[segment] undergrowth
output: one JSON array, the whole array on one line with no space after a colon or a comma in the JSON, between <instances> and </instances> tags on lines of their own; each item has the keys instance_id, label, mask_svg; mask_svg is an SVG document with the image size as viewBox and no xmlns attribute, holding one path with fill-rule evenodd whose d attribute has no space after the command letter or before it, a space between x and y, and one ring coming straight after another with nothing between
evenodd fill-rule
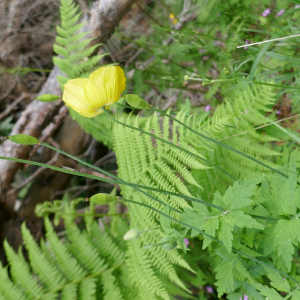
<instances>
[{"instance_id":1,"label":"undergrowth","mask_svg":"<svg viewBox=\"0 0 300 300\"><path fill-rule=\"evenodd\" d=\"M112 107L119 124L104 114L91 119L85 118L70 109L71 116L89 133L115 152L118 165L118 177L110 174L119 183L128 213L125 218L120 215L111 217L109 225L97 224L94 203L85 209L84 228L80 230L75 224L77 202L84 200L46 202L36 208L37 215L45 219L46 239L37 245L24 223L21 230L28 255L28 262L21 250L16 254L6 241L4 245L10 268L1 267L0 299L174 299L179 296L183 299L278 300L300 298L299 244L300 190L299 117L278 125L281 118L288 117L299 112L298 75L297 70L298 38L235 49L240 45L295 34L298 30L297 20L300 9L290 1L220 1L194 1L163 1L155 3L155 7L144 11L151 16L148 22L155 22L150 35L127 36L119 28L114 38L143 49L138 57L144 64L128 63L125 70L132 75L128 78L126 92L148 97L153 106L161 108L173 89L178 91L175 106L159 114L154 110L144 110L141 114L124 109L124 99ZM78 33L84 24L77 24L80 16L71 0L61 0L61 20L54 50L58 55L53 61L66 75L58 78L62 86L68 79L87 77L102 56L90 56L99 45L88 47L90 40L84 39L86 32ZM66 230L63 238L59 237L51 225L50 216L55 213L55 223L63 218ZM130 228L139 230L138 238L124 242L123 236ZM195 103L195 90L201 94L201 101ZM110 212L116 214L115 204L109 204ZM183 27L178 30L173 27L181 22ZM189 22L183 21L189 15Z\"/></svg>"}]
</instances>

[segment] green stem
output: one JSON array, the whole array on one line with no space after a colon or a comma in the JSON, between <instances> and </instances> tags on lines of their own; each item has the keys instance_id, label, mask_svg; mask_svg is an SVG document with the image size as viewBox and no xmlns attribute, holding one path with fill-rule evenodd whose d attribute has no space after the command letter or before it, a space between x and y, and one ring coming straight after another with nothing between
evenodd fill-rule
<instances>
[{"instance_id":1,"label":"green stem","mask_svg":"<svg viewBox=\"0 0 300 300\"><path fill-rule=\"evenodd\" d=\"M217 82L222 82L233 81L237 79L219 79L213 80L207 79L197 78L189 77L188 80L191 81L202 81L204 86L205 83L205 85Z\"/></svg>"},{"instance_id":2,"label":"green stem","mask_svg":"<svg viewBox=\"0 0 300 300\"><path fill-rule=\"evenodd\" d=\"M186 153L211 165L228 176L230 178L235 181L239 181L236 178L231 175L226 171L222 168L211 162L191 152L172 143L156 136L150 133L136 127L131 126L119 121L112 116L106 111L104 107L103 106L103 110L106 115L117 123L130 129L138 131L149 136L166 144L170 145L170 146L180 150L181 151Z\"/></svg>"},{"instance_id":3,"label":"green stem","mask_svg":"<svg viewBox=\"0 0 300 300\"><path fill-rule=\"evenodd\" d=\"M53 147L43 143L46 146L61 153L66 155L74 160L79 161L83 164L104 173L112 177L117 178L116 182L115 180L108 179L101 177L79 172L56 167L49 165L32 161L12 158L8 157L0 157L1 159L23 163L28 164L34 165L51 169L61 172L73 175L89 178L109 183L128 186L140 192L150 198L158 202L164 206L166 206L166 204L141 190L141 188L147 190L181 198L187 200L200 203L207 206L223 211L226 211L221 207L205 201L184 195L171 192L141 185L127 182L109 173L79 159L71 155ZM182 212L172 207L170 209L180 214Z\"/></svg>"},{"instance_id":4,"label":"green stem","mask_svg":"<svg viewBox=\"0 0 300 300\"><path fill-rule=\"evenodd\" d=\"M122 213L118 214L120 213L108 214L103 214L105 213L101 214L102 213L94 214L90 213L89 215L92 215L94 217L101 217L110 216L114 216L127 215L124 213ZM84 217L88 215L87 214L81 213L76 213L74 214L70 213L63 213L63 215L72 215L80 217Z\"/></svg>"},{"instance_id":5,"label":"green stem","mask_svg":"<svg viewBox=\"0 0 300 300\"><path fill-rule=\"evenodd\" d=\"M173 238L169 240L164 242L153 244L149 244L144 246L143 248L146 249L153 247L161 246L167 244L171 242L176 241L176 240L177 239Z\"/></svg>"},{"instance_id":6,"label":"green stem","mask_svg":"<svg viewBox=\"0 0 300 300\"><path fill-rule=\"evenodd\" d=\"M157 209L145 204L130 200L122 198L120 198L119 201L123 201L139 205L151 209L156 212L165 217L179 224L194 230L211 239L212 240L225 247L223 243L219 240L211 236L195 227L188 224L175 219L162 212ZM251 260L260 264L265 267L269 268L278 273L282 275L286 278L288 278L294 282L295 282L298 287L299 287L299 282L295 279L287 274L263 262L244 253L232 247L232 251Z\"/></svg>"},{"instance_id":7,"label":"green stem","mask_svg":"<svg viewBox=\"0 0 300 300\"><path fill-rule=\"evenodd\" d=\"M165 194L171 196L173 196L185 199L193 202L197 202L213 208L215 208L219 210L224 211L225 210L221 207L205 201L184 195L171 192L155 188L137 184L127 182L116 176L104 170L86 162L68 153L54 147L43 142L41 142L41 145L58 152L68 157L72 158L72 159L98 171L108 176L113 178L118 181L117 184L121 184L129 186L154 200L155 198L156 200L154 201L159 201L159 203L165 206L166 206L166 204L157 199L141 190L139 189L144 189L148 190ZM84 174L86 173L80 173L78 171L76 175ZM100 179L100 181L102 177L98 177ZM102 180L108 182L110 181ZM171 208L170 206L170 209L175 210ZM112 181L112 183L116 183L114 182Z\"/></svg>"},{"instance_id":8,"label":"green stem","mask_svg":"<svg viewBox=\"0 0 300 300\"><path fill-rule=\"evenodd\" d=\"M151 231L156 230L162 228L160 227L155 227L157 228L146 229L148 230L139 231L139 233L142 233Z\"/></svg>"},{"instance_id":9,"label":"green stem","mask_svg":"<svg viewBox=\"0 0 300 300\"><path fill-rule=\"evenodd\" d=\"M253 161L285 177L286 178L288 178L288 176L277 170L258 160L236 149L229 146L228 145L213 139L198 132L194 130L180 121L168 114L163 111L160 110L152 107L150 110L157 112L158 112L176 122L184 127L190 131L203 138L211 142L228 149Z\"/></svg>"},{"instance_id":10,"label":"green stem","mask_svg":"<svg viewBox=\"0 0 300 300\"><path fill-rule=\"evenodd\" d=\"M282 85L272 84L262 82L252 81L248 81L248 83L252 83L257 84L269 86L276 87L291 89L295 89L300 90L300 88L298 87L294 87Z\"/></svg>"}]
</instances>

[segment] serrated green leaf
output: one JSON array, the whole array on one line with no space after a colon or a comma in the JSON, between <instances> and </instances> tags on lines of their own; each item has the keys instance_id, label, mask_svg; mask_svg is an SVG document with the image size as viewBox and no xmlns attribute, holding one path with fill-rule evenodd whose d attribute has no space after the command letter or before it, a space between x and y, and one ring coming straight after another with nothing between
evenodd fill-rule
<instances>
[{"instance_id":1,"label":"serrated green leaf","mask_svg":"<svg viewBox=\"0 0 300 300\"><path fill-rule=\"evenodd\" d=\"M215 237L215 233L219 228L219 219L215 217L211 217L213 218L207 220L205 224L203 226L203 231L204 229L206 233L213 237ZM205 249L212 241L212 239L206 236L204 236L203 249Z\"/></svg>"},{"instance_id":2,"label":"serrated green leaf","mask_svg":"<svg viewBox=\"0 0 300 300\"><path fill-rule=\"evenodd\" d=\"M218 296L221 297L224 293L228 293L232 291L233 290L234 280L233 272L235 261L236 263L236 255L230 254L226 254L226 257L222 256L224 259L219 263L215 269L216 275L216 286L218 286Z\"/></svg>"},{"instance_id":3,"label":"serrated green leaf","mask_svg":"<svg viewBox=\"0 0 300 300\"><path fill-rule=\"evenodd\" d=\"M283 300L284 298L278 294L278 292L274 290L274 289L267 286L265 286L259 283L253 283L253 285L256 289L260 291L262 295L268 297L268 300Z\"/></svg>"},{"instance_id":4,"label":"serrated green leaf","mask_svg":"<svg viewBox=\"0 0 300 300\"><path fill-rule=\"evenodd\" d=\"M294 218L292 221L286 220L279 220L276 225L274 231L274 247L276 248L278 255L282 257L286 267L290 272L291 268L291 263L295 249L294 248L293 241L300 240L300 224L298 218Z\"/></svg>"},{"instance_id":5,"label":"serrated green leaf","mask_svg":"<svg viewBox=\"0 0 300 300\"><path fill-rule=\"evenodd\" d=\"M243 213L245 212L241 211L239 211L235 210L230 212L223 217L224 221L225 221L232 227L236 226L235 225L241 228L247 227L248 228L252 228L263 229L263 226L250 216Z\"/></svg>"},{"instance_id":6,"label":"serrated green leaf","mask_svg":"<svg viewBox=\"0 0 300 300\"><path fill-rule=\"evenodd\" d=\"M232 231L232 227L225 222L226 221L221 220L221 224L220 229L218 233L219 238L223 243L229 253L231 252L233 236Z\"/></svg>"},{"instance_id":7,"label":"serrated green leaf","mask_svg":"<svg viewBox=\"0 0 300 300\"><path fill-rule=\"evenodd\" d=\"M181 215L181 221L187 224L197 228L200 230L202 230L203 226L207 220L203 218L200 214L188 208L185 208L185 210ZM192 234L192 237L199 235L199 232L195 230L192 229L191 236Z\"/></svg>"},{"instance_id":8,"label":"serrated green leaf","mask_svg":"<svg viewBox=\"0 0 300 300\"><path fill-rule=\"evenodd\" d=\"M276 289L283 292L289 293L290 291L290 286L287 280L280 275L279 273L270 271L269 269L266 269L268 278L270 279L271 283L272 286Z\"/></svg>"},{"instance_id":9,"label":"serrated green leaf","mask_svg":"<svg viewBox=\"0 0 300 300\"><path fill-rule=\"evenodd\" d=\"M253 181L249 181L245 180L240 184L239 182L236 182L231 186L227 189L223 197L218 193L216 193L214 198L213 203L222 207L226 210L230 210L239 209L249 205L253 202L248 198L253 195L255 188L256 190L256 185Z\"/></svg>"}]
</instances>

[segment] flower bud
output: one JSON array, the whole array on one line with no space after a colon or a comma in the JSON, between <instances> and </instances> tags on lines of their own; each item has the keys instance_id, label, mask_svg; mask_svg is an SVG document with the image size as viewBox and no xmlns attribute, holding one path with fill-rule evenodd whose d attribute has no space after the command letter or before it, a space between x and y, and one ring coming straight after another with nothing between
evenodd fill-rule
<instances>
[{"instance_id":1,"label":"flower bud","mask_svg":"<svg viewBox=\"0 0 300 300\"><path fill-rule=\"evenodd\" d=\"M12 141L19 144L28 145L35 145L39 143L39 140L34 137L28 135L20 134L16 134L18 135L13 135L6 138Z\"/></svg>"},{"instance_id":2,"label":"flower bud","mask_svg":"<svg viewBox=\"0 0 300 300\"><path fill-rule=\"evenodd\" d=\"M185 75L184 78L185 81L189 80L189 76L187 75Z\"/></svg>"},{"instance_id":3,"label":"flower bud","mask_svg":"<svg viewBox=\"0 0 300 300\"><path fill-rule=\"evenodd\" d=\"M132 229L131 229L124 235L123 239L126 240L133 240L138 238L140 234L139 230L135 228Z\"/></svg>"},{"instance_id":4,"label":"flower bud","mask_svg":"<svg viewBox=\"0 0 300 300\"><path fill-rule=\"evenodd\" d=\"M39 96L34 99L36 99L42 102L51 102L61 98L60 96L56 95L49 94L46 94Z\"/></svg>"},{"instance_id":5,"label":"flower bud","mask_svg":"<svg viewBox=\"0 0 300 300\"><path fill-rule=\"evenodd\" d=\"M123 97L128 104L133 107L139 109L150 109L152 106L148 103L142 98L137 95L131 94L127 94L129 95L124 95Z\"/></svg>"},{"instance_id":6,"label":"flower bud","mask_svg":"<svg viewBox=\"0 0 300 300\"><path fill-rule=\"evenodd\" d=\"M164 242L170 241L170 242L163 245L162 246L166 251L170 251L174 250L177 246L177 242L173 240L171 240L172 238L168 236L164 236L166 237L162 238L161 242L163 243Z\"/></svg>"},{"instance_id":7,"label":"flower bud","mask_svg":"<svg viewBox=\"0 0 300 300\"><path fill-rule=\"evenodd\" d=\"M120 198L117 196L115 196L103 193L99 193L94 195L90 198L89 197L89 201L95 204L102 205L108 204L118 200Z\"/></svg>"}]
</instances>

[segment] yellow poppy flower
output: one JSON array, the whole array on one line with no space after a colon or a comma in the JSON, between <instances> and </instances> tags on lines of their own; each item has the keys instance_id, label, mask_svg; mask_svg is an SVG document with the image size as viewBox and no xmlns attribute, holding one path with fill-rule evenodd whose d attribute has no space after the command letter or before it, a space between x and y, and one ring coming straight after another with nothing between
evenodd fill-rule
<instances>
[{"instance_id":1,"label":"yellow poppy flower","mask_svg":"<svg viewBox=\"0 0 300 300\"><path fill-rule=\"evenodd\" d=\"M123 70L117 66L112 66L110 67L102 67L90 74L89 78L82 78L69 80L64 86L64 90L62 98L66 105L70 107L81 115L86 117L91 118L103 113L102 107L109 108L113 103L117 102L125 88L126 84L125 85L126 79Z\"/></svg>"}]
</instances>

